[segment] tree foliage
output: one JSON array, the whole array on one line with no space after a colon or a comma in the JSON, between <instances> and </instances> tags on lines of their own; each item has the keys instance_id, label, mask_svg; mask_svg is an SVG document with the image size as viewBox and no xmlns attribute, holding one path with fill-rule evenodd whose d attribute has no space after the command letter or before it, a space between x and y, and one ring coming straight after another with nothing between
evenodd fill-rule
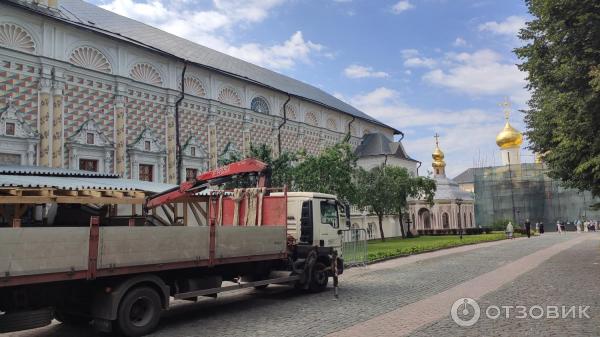
<instances>
[{"instance_id":1,"label":"tree foliage","mask_svg":"<svg viewBox=\"0 0 600 337\"><path fill-rule=\"evenodd\" d=\"M520 38L526 42L525 46L516 49L516 53L523 61L519 68L527 73L532 97L529 103L530 109L526 111L525 121L528 129L527 134L532 150L543 155L544 162L548 165L552 177L560 179L569 187L589 190L596 196L600 195L600 138L597 131L600 127L600 1L594 0L527 0L526 3L533 18L520 33Z\"/></svg>"},{"instance_id":2,"label":"tree foliage","mask_svg":"<svg viewBox=\"0 0 600 337\"><path fill-rule=\"evenodd\" d=\"M352 183L353 174L356 169L356 157L348 143L339 143L324 150L317 156L310 155L298 156L301 161L294 169L294 180L293 189L295 190L328 193L337 195L339 199L349 202L353 202L356 194L355 187Z\"/></svg>"},{"instance_id":3,"label":"tree foliage","mask_svg":"<svg viewBox=\"0 0 600 337\"><path fill-rule=\"evenodd\" d=\"M436 188L435 181L429 178L423 177L416 177L410 174L405 168L394 166L388 166L382 165L367 171L361 168L357 169L355 181L356 191L355 204L361 208L368 208L374 212L378 217L379 227L382 239L385 240L385 235L383 229L383 216L391 214L395 214L399 216L400 221L402 221L404 212L408 209L408 198L426 199L432 205ZM403 225L401 227L402 236L405 236Z\"/></svg>"}]
</instances>

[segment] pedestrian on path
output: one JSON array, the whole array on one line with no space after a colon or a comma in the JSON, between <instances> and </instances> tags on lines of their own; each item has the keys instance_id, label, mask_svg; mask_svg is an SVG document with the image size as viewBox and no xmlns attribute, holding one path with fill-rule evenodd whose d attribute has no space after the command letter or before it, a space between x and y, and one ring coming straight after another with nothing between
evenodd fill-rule
<instances>
[{"instance_id":1,"label":"pedestrian on path","mask_svg":"<svg viewBox=\"0 0 600 337\"><path fill-rule=\"evenodd\" d=\"M529 220L530 219L526 219L525 224L525 230L528 238L530 238L531 234L531 224Z\"/></svg>"},{"instance_id":2,"label":"pedestrian on path","mask_svg":"<svg viewBox=\"0 0 600 337\"><path fill-rule=\"evenodd\" d=\"M512 223L509 221L507 225L506 230L505 232L508 239L513 239L513 235L514 229Z\"/></svg>"},{"instance_id":3,"label":"pedestrian on path","mask_svg":"<svg viewBox=\"0 0 600 337\"><path fill-rule=\"evenodd\" d=\"M540 234L544 234L544 226L543 222L540 222L539 228L539 232Z\"/></svg>"},{"instance_id":4,"label":"pedestrian on path","mask_svg":"<svg viewBox=\"0 0 600 337\"><path fill-rule=\"evenodd\" d=\"M557 231L559 234L563 234L563 233L560 221L557 221L556 227L557 225Z\"/></svg>"},{"instance_id":5,"label":"pedestrian on path","mask_svg":"<svg viewBox=\"0 0 600 337\"><path fill-rule=\"evenodd\" d=\"M578 220L574 222L576 228L576 232L579 233L581 233L581 222L582 221Z\"/></svg>"}]
</instances>

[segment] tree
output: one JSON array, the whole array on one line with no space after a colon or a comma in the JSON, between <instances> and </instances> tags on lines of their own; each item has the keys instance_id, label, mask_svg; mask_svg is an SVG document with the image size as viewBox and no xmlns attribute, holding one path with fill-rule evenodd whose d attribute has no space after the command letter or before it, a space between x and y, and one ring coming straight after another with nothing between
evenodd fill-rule
<instances>
[{"instance_id":1,"label":"tree","mask_svg":"<svg viewBox=\"0 0 600 337\"><path fill-rule=\"evenodd\" d=\"M352 182L353 174L356 169L356 158L349 144L345 143L339 143L331 147L324 149L318 156L309 155L304 157L302 161L294 168L294 181L293 186L294 190L318 192L334 194L341 200L348 202L353 202L355 194L355 186Z\"/></svg>"},{"instance_id":2,"label":"tree","mask_svg":"<svg viewBox=\"0 0 600 337\"><path fill-rule=\"evenodd\" d=\"M385 242L385 235L383 229L383 217L388 214L392 214L396 206L394 188L394 181L395 177L388 173L390 168L383 165L367 171L361 168L357 169L355 178L356 192L354 202L359 208L365 209L367 208L377 215L381 240Z\"/></svg>"},{"instance_id":3,"label":"tree","mask_svg":"<svg viewBox=\"0 0 600 337\"><path fill-rule=\"evenodd\" d=\"M284 152L276 158L273 158L271 147L265 144L263 144L256 146L251 143L249 157L260 160L268 164L272 170L271 177L271 185L281 187L286 185L290 188L292 188L294 173L293 163L298 159L296 153Z\"/></svg>"},{"instance_id":4,"label":"tree","mask_svg":"<svg viewBox=\"0 0 600 337\"><path fill-rule=\"evenodd\" d=\"M566 186L590 191L596 196L600 196L600 144L597 133L600 123L600 3L596 0L525 0L529 10L533 18L518 35L527 45L514 50L523 62L518 68L528 73L528 88L533 92L525 118L531 149L542 156L549 169L549 176L563 180Z\"/></svg>"},{"instance_id":5,"label":"tree","mask_svg":"<svg viewBox=\"0 0 600 337\"><path fill-rule=\"evenodd\" d=\"M407 228L408 233L405 233L403 223L403 216L408 204L408 198L425 199L428 203L432 205L436 187L435 181L426 177L416 177L410 174L406 168L394 166L385 166L385 174L391 177L391 186L389 187L392 191L393 197L393 212L398 215L400 223L401 233L402 237L410 236L410 227Z\"/></svg>"},{"instance_id":6,"label":"tree","mask_svg":"<svg viewBox=\"0 0 600 337\"><path fill-rule=\"evenodd\" d=\"M406 168L382 165L367 171L361 168L358 169L355 177L356 193L355 204L361 208L368 208L377 215L379 224L379 230L381 235L382 241L385 241L385 234L383 230L383 216L393 214L398 215L401 226L401 233L404 238L406 235L402 223L403 215L408 205L408 198L426 199L432 205L436 188L435 181L429 178L423 177L416 177L410 174Z\"/></svg>"}]
</instances>

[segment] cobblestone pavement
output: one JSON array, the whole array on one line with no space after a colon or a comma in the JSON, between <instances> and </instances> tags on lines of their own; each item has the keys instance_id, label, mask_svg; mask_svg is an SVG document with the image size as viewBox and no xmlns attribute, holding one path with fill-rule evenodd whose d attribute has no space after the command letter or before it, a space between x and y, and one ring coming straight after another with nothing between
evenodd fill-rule
<instances>
[{"instance_id":1,"label":"cobblestone pavement","mask_svg":"<svg viewBox=\"0 0 600 337\"><path fill-rule=\"evenodd\" d=\"M336 301L330 291L318 294L304 294L284 286L272 286L263 291L239 291L220 296L218 300L204 299L196 303L177 303L172 310L165 313L158 331L153 336L312 336L322 336L353 327L411 304L427 299L524 257L575 238L575 233L562 236L551 234L542 237L490 243L469 247L463 247L389 261L364 268L349 270L341 279L340 298ZM483 300L497 293L501 300L507 290L507 300L516 300L521 296L528 300L551 295L561 296L563 289L582 288L587 298L593 299L592 292L597 293L597 283L591 283L592 278L598 279L598 265L586 265L591 260L598 262L600 257L598 240L584 242L566 250L517 279L513 283L524 282L522 287L514 288L509 286L484 296ZM82 336L93 335L88 328L73 328L58 323L44 328L11 334L16 337ZM469 328L460 329L449 319L436 319L415 332L419 336L445 334L446 329L455 335L469 334ZM503 326L501 321L483 321L471 327L473 335L490 334L497 335L495 326ZM559 305L563 304L569 298L557 297L553 300ZM560 293L554 288L546 288L549 281L552 287L560 286ZM578 274L590 274L594 270L596 274L578 278ZM400 335L398 331L387 331L388 335ZM542 271L550 263L554 270ZM481 330L476 330L486 324L490 325ZM598 306L597 302L586 304ZM561 325L556 325L558 334ZM597 236L590 233L589 238Z\"/></svg>"},{"instance_id":2,"label":"cobblestone pavement","mask_svg":"<svg viewBox=\"0 0 600 337\"><path fill-rule=\"evenodd\" d=\"M415 332L412 336L543 336L600 336L600 246L598 240L586 240L554 256L530 272L525 274L496 291L485 296L478 301L482 314L478 322L470 327L460 327L449 318L438 321ZM522 314L512 307L523 306L527 309L527 315ZM544 313L539 309L530 309L535 306L541 306ZM489 313L492 318L488 318L485 312L488 307ZM501 306L508 307L508 319L506 315L506 309ZM499 311L499 318L493 319ZM580 313L580 305L585 314ZM569 311L571 307L576 307L574 311ZM563 310L567 317L563 319ZM590 306L587 311L584 306ZM557 311L551 307L558 307ZM499 307L500 311L494 308Z\"/></svg>"}]
</instances>

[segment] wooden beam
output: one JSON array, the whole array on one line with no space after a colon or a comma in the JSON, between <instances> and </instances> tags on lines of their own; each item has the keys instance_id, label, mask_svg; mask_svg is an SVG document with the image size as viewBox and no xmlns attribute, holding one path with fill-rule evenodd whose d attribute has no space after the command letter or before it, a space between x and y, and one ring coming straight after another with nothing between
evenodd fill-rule
<instances>
[{"instance_id":1,"label":"wooden beam","mask_svg":"<svg viewBox=\"0 0 600 337\"><path fill-rule=\"evenodd\" d=\"M187 226L188 224L188 211L189 203L185 202L183 204L183 222L184 226Z\"/></svg>"},{"instance_id":2,"label":"wooden beam","mask_svg":"<svg viewBox=\"0 0 600 337\"><path fill-rule=\"evenodd\" d=\"M162 209L165 215L168 219L170 224L173 224L173 219L170 213L169 212L169 208L167 207L163 204L162 206L161 204L161 209Z\"/></svg>"},{"instance_id":3,"label":"wooden beam","mask_svg":"<svg viewBox=\"0 0 600 337\"><path fill-rule=\"evenodd\" d=\"M193 215L196 220L198 225L201 226L203 225L203 222L202 222L200 217L195 207L195 203L189 203L190 209L192 211Z\"/></svg>"},{"instance_id":4,"label":"wooden beam","mask_svg":"<svg viewBox=\"0 0 600 337\"><path fill-rule=\"evenodd\" d=\"M102 197L102 193L101 191L93 190L81 190L80 193L80 195L85 196L98 197Z\"/></svg>"}]
</instances>

